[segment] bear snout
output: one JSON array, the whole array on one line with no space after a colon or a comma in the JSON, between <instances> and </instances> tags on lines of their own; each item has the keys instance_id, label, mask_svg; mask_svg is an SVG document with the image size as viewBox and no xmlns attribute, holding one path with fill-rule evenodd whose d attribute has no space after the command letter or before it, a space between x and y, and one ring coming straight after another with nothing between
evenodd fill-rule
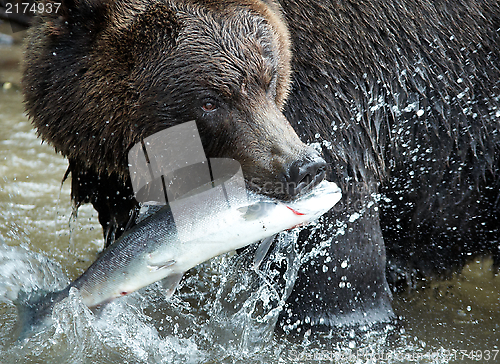
<instances>
[{"instance_id":1,"label":"bear snout","mask_svg":"<svg viewBox=\"0 0 500 364\"><path fill-rule=\"evenodd\" d=\"M313 151L302 158L292 163L284 177L287 187L286 191L289 196L293 198L303 192L307 191L322 181L325 177L327 165L324 159L315 151Z\"/></svg>"}]
</instances>

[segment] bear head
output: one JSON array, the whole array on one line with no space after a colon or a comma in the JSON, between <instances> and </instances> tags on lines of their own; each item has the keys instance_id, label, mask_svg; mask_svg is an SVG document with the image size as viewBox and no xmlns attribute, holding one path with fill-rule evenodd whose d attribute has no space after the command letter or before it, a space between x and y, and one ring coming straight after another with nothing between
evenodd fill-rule
<instances>
[{"instance_id":1,"label":"bear head","mask_svg":"<svg viewBox=\"0 0 500 364\"><path fill-rule=\"evenodd\" d=\"M65 1L58 13L45 14L36 20L35 29L37 35L31 37L23 80L28 112L43 139L51 143L64 155L99 174L115 173L127 179L127 151L146 137L171 126L195 120L207 157L233 158L241 164L245 178L251 188L284 199L291 198L302 190L319 182L325 174L326 164L315 150L301 142L282 112L290 86L290 45L287 28L275 4L254 0L231 1L175 0L160 1L130 0L108 1L99 0Z\"/></svg>"}]
</instances>

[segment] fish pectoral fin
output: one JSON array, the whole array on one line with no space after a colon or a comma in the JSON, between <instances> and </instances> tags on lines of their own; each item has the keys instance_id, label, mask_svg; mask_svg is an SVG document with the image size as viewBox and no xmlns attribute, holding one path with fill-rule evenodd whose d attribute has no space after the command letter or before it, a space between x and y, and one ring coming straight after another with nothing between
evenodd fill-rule
<instances>
[{"instance_id":1,"label":"fish pectoral fin","mask_svg":"<svg viewBox=\"0 0 500 364\"><path fill-rule=\"evenodd\" d=\"M242 218L247 221L257 220L265 216L269 213L271 209L277 207L277 202L261 201L254 204L246 206L241 207L237 209L242 215Z\"/></svg>"},{"instance_id":2,"label":"fish pectoral fin","mask_svg":"<svg viewBox=\"0 0 500 364\"><path fill-rule=\"evenodd\" d=\"M174 260L168 260L168 261L156 264L149 264L147 267L152 271L156 271L170 267L176 263L176 261Z\"/></svg>"},{"instance_id":3,"label":"fish pectoral fin","mask_svg":"<svg viewBox=\"0 0 500 364\"><path fill-rule=\"evenodd\" d=\"M167 277L163 279L161 283L165 290L166 290L165 294L167 299L168 299L173 295L183 276L183 273L177 273L179 274L174 274Z\"/></svg>"},{"instance_id":4,"label":"fish pectoral fin","mask_svg":"<svg viewBox=\"0 0 500 364\"><path fill-rule=\"evenodd\" d=\"M264 239L260 242L255 254L254 262L253 267L255 270L259 268L260 265L264 259L267 254L274 239L277 234L275 234L271 236Z\"/></svg>"}]
</instances>

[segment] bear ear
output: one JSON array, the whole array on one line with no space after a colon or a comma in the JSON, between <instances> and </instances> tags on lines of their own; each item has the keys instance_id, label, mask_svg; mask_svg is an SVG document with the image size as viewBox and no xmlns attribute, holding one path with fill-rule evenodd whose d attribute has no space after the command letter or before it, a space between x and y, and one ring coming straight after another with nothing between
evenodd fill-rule
<instances>
[{"instance_id":1,"label":"bear ear","mask_svg":"<svg viewBox=\"0 0 500 364\"><path fill-rule=\"evenodd\" d=\"M58 23L64 22L65 26L79 26L86 29L96 31L105 27L108 19L112 1L108 0L48 0L53 3L53 8L58 10L51 15L58 18Z\"/></svg>"},{"instance_id":2,"label":"bear ear","mask_svg":"<svg viewBox=\"0 0 500 364\"><path fill-rule=\"evenodd\" d=\"M137 16L131 28L131 32L133 35L133 40L136 47L143 48L149 47L153 44L167 43L173 45L179 32L180 26L179 21L174 11L170 7L163 3L151 3L141 14Z\"/></svg>"}]
</instances>

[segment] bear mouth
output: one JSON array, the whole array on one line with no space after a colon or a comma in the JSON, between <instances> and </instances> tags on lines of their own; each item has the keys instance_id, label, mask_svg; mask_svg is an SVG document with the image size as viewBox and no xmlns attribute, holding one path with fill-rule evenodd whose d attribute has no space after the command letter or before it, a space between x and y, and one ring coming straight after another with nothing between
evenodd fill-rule
<instances>
[{"instance_id":1,"label":"bear mouth","mask_svg":"<svg viewBox=\"0 0 500 364\"><path fill-rule=\"evenodd\" d=\"M260 194L283 201L292 201L309 192L324 180L326 175L326 167L320 167L316 174L306 174L297 182L288 182L283 180L275 181L262 181L259 179L245 179L246 188L255 193Z\"/></svg>"},{"instance_id":2,"label":"bear mouth","mask_svg":"<svg viewBox=\"0 0 500 364\"><path fill-rule=\"evenodd\" d=\"M317 171L315 175L310 174L306 174L302 180L298 183L292 194L292 198L294 199L308 192L318 185L319 183L323 181L326 175L326 167L320 167Z\"/></svg>"}]
</instances>

